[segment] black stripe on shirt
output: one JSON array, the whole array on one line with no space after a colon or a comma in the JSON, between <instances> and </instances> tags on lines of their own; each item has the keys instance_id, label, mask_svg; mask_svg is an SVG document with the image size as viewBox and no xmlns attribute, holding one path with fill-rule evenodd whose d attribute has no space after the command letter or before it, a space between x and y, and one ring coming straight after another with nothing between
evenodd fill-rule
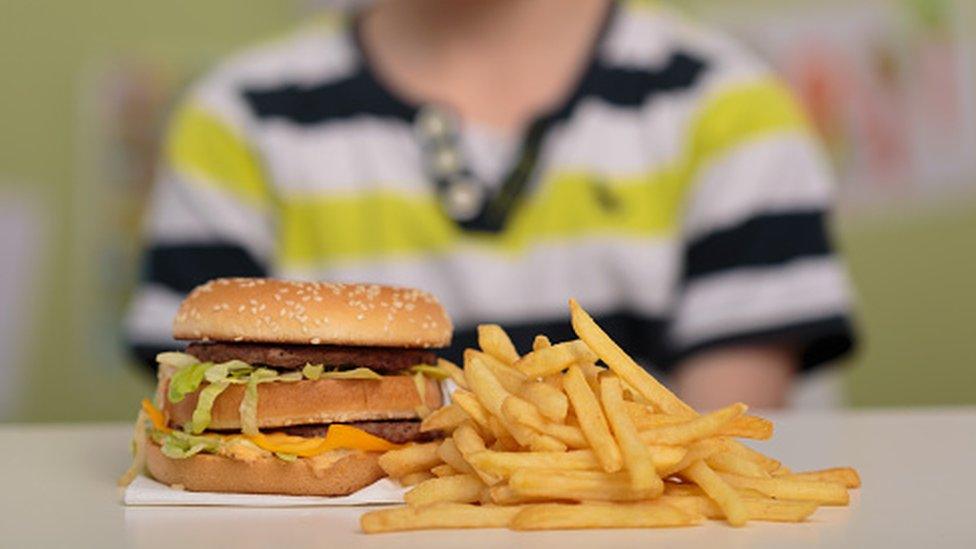
<instances>
[{"instance_id":1,"label":"black stripe on shirt","mask_svg":"<svg viewBox=\"0 0 976 549\"><path fill-rule=\"evenodd\" d=\"M301 125L316 125L363 115L393 118L409 122L413 120L418 108L399 99L388 91L369 70L367 66L361 66L354 74L346 78L310 85L286 84L278 87L243 90L242 95L257 119L280 119ZM569 119L575 107L581 100L592 97L620 107L637 107L657 95L689 89L695 85L706 66L705 61L685 52L673 53L661 68L644 70L606 65L595 59L571 98L558 109L536 122L549 124Z\"/></svg>"},{"instance_id":2,"label":"black stripe on shirt","mask_svg":"<svg viewBox=\"0 0 976 549\"><path fill-rule=\"evenodd\" d=\"M596 315L595 319L604 330L633 357L646 365L651 363L655 366L666 358L666 353L660 341L667 323L662 319L645 317L625 312ZM504 327L521 355L531 351L533 339L539 334L546 335L554 343L577 339L567 317L532 320L519 323L505 323ZM442 353L446 358L461 364L464 348L478 348L476 327L459 327L454 334L451 347Z\"/></svg>"},{"instance_id":3,"label":"black stripe on shirt","mask_svg":"<svg viewBox=\"0 0 976 549\"><path fill-rule=\"evenodd\" d=\"M826 233L824 213L820 211L760 215L733 227L714 232L692 241L685 251L684 281L688 281L719 272L740 267L760 267L781 265L798 258L827 256L831 254L832 249Z\"/></svg>"},{"instance_id":4,"label":"black stripe on shirt","mask_svg":"<svg viewBox=\"0 0 976 549\"><path fill-rule=\"evenodd\" d=\"M159 284L181 294L187 294L195 287L214 278L231 276L254 277L267 277L267 271L245 248L229 243L208 243L210 244L156 245L145 251L143 279L147 282Z\"/></svg>"},{"instance_id":5,"label":"black stripe on shirt","mask_svg":"<svg viewBox=\"0 0 976 549\"><path fill-rule=\"evenodd\" d=\"M697 342L682 349L677 350L662 364L666 369L670 369L683 360L697 353L726 346L753 344L794 344L798 350L800 371L806 372L829 363L850 353L855 349L856 335L850 319L844 315L833 315L825 317L811 319L769 327L732 333Z\"/></svg>"},{"instance_id":6,"label":"black stripe on shirt","mask_svg":"<svg viewBox=\"0 0 976 549\"><path fill-rule=\"evenodd\" d=\"M241 93L255 116L260 119L281 119L301 125L313 125L365 114L411 121L417 113L415 109L394 99L365 72L361 70L347 78L311 85L287 84L279 87L260 89L246 89Z\"/></svg>"},{"instance_id":7,"label":"black stripe on shirt","mask_svg":"<svg viewBox=\"0 0 976 549\"><path fill-rule=\"evenodd\" d=\"M637 69L608 65L601 62L596 62L580 87L577 100L592 97L619 107L637 108L658 95L683 91L694 87L707 66L704 60L689 53L675 50L664 65L655 69ZM563 118L568 118L571 112L560 113Z\"/></svg>"}]
</instances>

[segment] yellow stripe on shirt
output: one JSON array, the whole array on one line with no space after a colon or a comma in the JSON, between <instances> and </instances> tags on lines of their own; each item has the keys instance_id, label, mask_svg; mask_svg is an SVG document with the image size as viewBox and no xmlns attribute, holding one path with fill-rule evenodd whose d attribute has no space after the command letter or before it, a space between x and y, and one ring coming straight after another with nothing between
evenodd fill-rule
<instances>
[{"instance_id":1,"label":"yellow stripe on shirt","mask_svg":"<svg viewBox=\"0 0 976 549\"><path fill-rule=\"evenodd\" d=\"M193 180L218 187L250 205L262 207L268 206L270 201L269 186L257 155L250 145L230 127L215 115L194 104L186 104L176 114L167 138L166 149L167 160L171 169L190 176Z\"/></svg>"}]
</instances>

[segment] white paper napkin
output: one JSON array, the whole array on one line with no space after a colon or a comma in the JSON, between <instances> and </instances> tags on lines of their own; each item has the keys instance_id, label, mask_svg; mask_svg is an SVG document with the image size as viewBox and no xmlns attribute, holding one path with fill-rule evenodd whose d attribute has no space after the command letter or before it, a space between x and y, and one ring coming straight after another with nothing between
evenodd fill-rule
<instances>
[{"instance_id":1,"label":"white paper napkin","mask_svg":"<svg viewBox=\"0 0 976 549\"><path fill-rule=\"evenodd\" d=\"M376 504L394 504L403 502L403 493L407 490L390 479L384 478L348 496L332 497L249 494L200 492L178 490L140 474L124 491L122 500L125 505L136 506L226 506L251 507L339 506L350 506Z\"/></svg>"}]
</instances>

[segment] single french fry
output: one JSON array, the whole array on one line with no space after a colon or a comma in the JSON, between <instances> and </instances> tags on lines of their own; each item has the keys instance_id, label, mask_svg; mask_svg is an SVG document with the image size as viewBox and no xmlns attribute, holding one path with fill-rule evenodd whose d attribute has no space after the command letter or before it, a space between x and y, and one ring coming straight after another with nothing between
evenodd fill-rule
<instances>
[{"instance_id":1,"label":"single french fry","mask_svg":"<svg viewBox=\"0 0 976 549\"><path fill-rule=\"evenodd\" d=\"M754 478L770 478L770 474L760 465L741 456L730 452L718 452L705 459L706 463L717 472L726 472Z\"/></svg>"},{"instance_id":2,"label":"single french fry","mask_svg":"<svg viewBox=\"0 0 976 549\"><path fill-rule=\"evenodd\" d=\"M413 486L435 477L434 475L428 472L420 472L412 473L398 479L399 484L405 487Z\"/></svg>"},{"instance_id":3,"label":"single french fry","mask_svg":"<svg viewBox=\"0 0 976 549\"><path fill-rule=\"evenodd\" d=\"M534 381L525 383L518 393L518 396L534 405L542 415L552 422L561 423L565 421L568 411L568 400L565 394L560 390L545 382Z\"/></svg>"},{"instance_id":4,"label":"single french fry","mask_svg":"<svg viewBox=\"0 0 976 549\"><path fill-rule=\"evenodd\" d=\"M573 340L538 349L526 354L513 365L530 379L537 379L561 372L575 362L591 363L598 359L582 340Z\"/></svg>"},{"instance_id":5,"label":"single french fry","mask_svg":"<svg viewBox=\"0 0 976 549\"><path fill-rule=\"evenodd\" d=\"M485 486L477 476L468 474L459 474L438 478L432 478L415 486L404 494L404 501L409 505L416 506L442 502L469 503L479 501Z\"/></svg>"},{"instance_id":6,"label":"single french fry","mask_svg":"<svg viewBox=\"0 0 976 549\"><path fill-rule=\"evenodd\" d=\"M726 473L720 473L721 478L730 485L737 487L754 489L770 497L781 499L804 501L814 501L822 505L843 506L849 504L849 495L844 485L820 481L796 480L784 477L778 477L767 479L750 478Z\"/></svg>"},{"instance_id":7,"label":"single french fry","mask_svg":"<svg viewBox=\"0 0 976 549\"><path fill-rule=\"evenodd\" d=\"M623 464L621 454L616 442L610 433L609 426L598 401L585 379L581 370L575 365L570 367L564 377L563 383L574 412L580 423L580 427L605 471L609 473L619 471Z\"/></svg>"},{"instance_id":8,"label":"single french fry","mask_svg":"<svg viewBox=\"0 0 976 549\"><path fill-rule=\"evenodd\" d=\"M535 503L551 501L545 498L537 498L525 496L518 494L507 484L501 484L493 486L489 489L489 496L492 502L499 505L515 505L527 503Z\"/></svg>"},{"instance_id":9,"label":"single french fry","mask_svg":"<svg viewBox=\"0 0 976 549\"><path fill-rule=\"evenodd\" d=\"M743 503L750 520L778 522L801 522L817 510L817 504L813 502L785 501L766 499L744 498ZM725 516L720 507L711 499L704 495L665 495L655 501L667 504L693 514L701 515L709 519L723 519Z\"/></svg>"},{"instance_id":10,"label":"single french fry","mask_svg":"<svg viewBox=\"0 0 976 549\"><path fill-rule=\"evenodd\" d=\"M524 469L559 469L574 470L599 469L600 465L592 451L588 450L577 450L565 452L504 452L490 451L473 454L468 457L469 461L474 467L497 475L506 478L516 471Z\"/></svg>"},{"instance_id":11,"label":"single french fry","mask_svg":"<svg viewBox=\"0 0 976 549\"><path fill-rule=\"evenodd\" d=\"M462 389L468 389L464 375L463 370L451 361L442 358L438 358L437 364L440 368L448 373L453 381Z\"/></svg>"},{"instance_id":12,"label":"single french fry","mask_svg":"<svg viewBox=\"0 0 976 549\"><path fill-rule=\"evenodd\" d=\"M465 377L474 395L484 408L497 418L501 419L502 415L501 407L505 400L510 394L504 387L485 362L480 354L472 354L465 367Z\"/></svg>"},{"instance_id":13,"label":"single french fry","mask_svg":"<svg viewBox=\"0 0 976 549\"><path fill-rule=\"evenodd\" d=\"M697 415L695 411L649 374L630 357L603 331L578 303L575 299L570 299L570 305L572 326L575 332L600 359L623 380L665 413L676 415Z\"/></svg>"},{"instance_id":14,"label":"single french fry","mask_svg":"<svg viewBox=\"0 0 976 549\"><path fill-rule=\"evenodd\" d=\"M521 469L601 470L601 465L591 450L573 450L565 452L518 452L489 450L491 451L473 453L465 456L469 463L476 469L505 478L509 477L515 471ZM659 446L650 446L655 468L659 473L673 469L681 462L688 452L683 448Z\"/></svg>"},{"instance_id":15,"label":"single french fry","mask_svg":"<svg viewBox=\"0 0 976 549\"><path fill-rule=\"evenodd\" d=\"M592 363L598 358L581 340L575 339L574 340L556 344L533 351L520 358L513 366L530 379L537 379L560 373L572 364L577 362Z\"/></svg>"},{"instance_id":16,"label":"single french fry","mask_svg":"<svg viewBox=\"0 0 976 549\"><path fill-rule=\"evenodd\" d=\"M784 476L779 477L794 480L827 482L842 485L849 489L861 487L861 481L858 473L854 468L848 467L840 467L821 470L793 473L786 472Z\"/></svg>"},{"instance_id":17,"label":"single french fry","mask_svg":"<svg viewBox=\"0 0 976 549\"><path fill-rule=\"evenodd\" d=\"M652 444L684 445L705 438L715 436L717 431L736 417L740 416L748 409L744 403L736 403L729 406L679 424L669 425L641 431L640 436L645 443Z\"/></svg>"},{"instance_id":18,"label":"single french fry","mask_svg":"<svg viewBox=\"0 0 976 549\"><path fill-rule=\"evenodd\" d=\"M741 526L747 523L749 516L741 497L725 480L717 474L703 461L699 460L691 464L688 468L681 472L681 475L698 485L721 509L728 523L733 526Z\"/></svg>"},{"instance_id":19,"label":"single french fry","mask_svg":"<svg viewBox=\"0 0 976 549\"><path fill-rule=\"evenodd\" d=\"M665 489L664 494L674 496L708 496L699 486L687 482L681 483L676 483L668 481L665 484ZM747 488L739 488L733 487L740 496L744 498L757 498L766 500L770 498L764 494L755 490Z\"/></svg>"},{"instance_id":20,"label":"single french fry","mask_svg":"<svg viewBox=\"0 0 976 549\"><path fill-rule=\"evenodd\" d=\"M393 478L399 478L415 472L427 471L443 462L437 453L439 442L414 444L386 452L378 458L378 463L387 475Z\"/></svg>"},{"instance_id":21,"label":"single french fry","mask_svg":"<svg viewBox=\"0 0 976 549\"><path fill-rule=\"evenodd\" d=\"M734 419L717 431L716 435L763 440L769 439L773 432L773 423L764 418L744 414ZM627 410L639 431L687 422L694 416L677 416L654 412L649 406L635 402L625 402Z\"/></svg>"},{"instance_id":22,"label":"single french fry","mask_svg":"<svg viewBox=\"0 0 976 549\"><path fill-rule=\"evenodd\" d=\"M516 494L521 496L561 500L590 501L642 501L657 497L662 492L652 489L636 489L632 487L630 477L626 472L606 473L599 471L573 471L540 469L536 470L523 469L515 471L509 479L509 485Z\"/></svg>"},{"instance_id":23,"label":"single french fry","mask_svg":"<svg viewBox=\"0 0 976 549\"><path fill-rule=\"evenodd\" d=\"M489 413L471 392L459 389L453 392L451 396L453 402L465 412L477 425L486 430L490 430L489 421Z\"/></svg>"},{"instance_id":24,"label":"single french fry","mask_svg":"<svg viewBox=\"0 0 976 549\"><path fill-rule=\"evenodd\" d=\"M507 526L515 515L522 510L523 506L483 506L454 503L438 503L420 507L407 506L370 511L361 516L360 525L364 533L376 533L417 530L459 528L502 528Z\"/></svg>"},{"instance_id":25,"label":"single french fry","mask_svg":"<svg viewBox=\"0 0 976 549\"><path fill-rule=\"evenodd\" d=\"M503 362L493 355L470 349L464 350L465 364L469 364L471 360L474 356L478 356L487 367L489 368L496 378L507 391L515 393L519 391L522 385L527 379L526 375L513 367Z\"/></svg>"},{"instance_id":26,"label":"single french fry","mask_svg":"<svg viewBox=\"0 0 976 549\"><path fill-rule=\"evenodd\" d=\"M434 411L421 421L420 432L440 431L451 432L460 424L469 419L469 415L458 405L453 403L442 407Z\"/></svg>"},{"instance_id":27,"label":"single french fry","mask_svg":"<svg viewBox=\"0 0 976 549\"><path fill-rule=\"evenodd\" d=\"M464 474L475 474L474 470L471 466L465 459L460 451L457 447L453 438L446 438L441 442L437 452L440 458L454 469Z\"/></svg>"},{"instance_id":28,"label":"single french fry","mask_svg":"<svg viewBox=\"0 0 976 549\"><path fill-rule=\"evenodd\" d=\"M478 345L482 350L509 365L518 360L519 356L515 347L507 333L498 324L482 324L477 327L478 339Z\"/></svg>"},{"instance_id":29,"label":"single french fry","mask_svg":"<svg viewBox=\"0 0 976 549\"><path fill-rule=\"evenodd\" d=\"M691 515L676 508L660 503L616 504L549 504L526 505L511 521L510 528L517 530L579 529L602 528L644 528L690 526L700 522L700 517Z\"/></svg>"},{"instance_id":30,"label":"single french fry","mask_svg":"<svg viewBox=\"0 0 976 549\"><path fill-rule=\"evenodd\" d=\"M537 335L533 341L532 347L533 351L534 351L549 347L551 346L551 342L547 336L543 335Z\"/></svg>"},{"instance_id":31,"label":"single french fry","mask_svg":"<svg viewBox=\"0 0 976 549\"><path fill-rule=\"evenodd\" d=\"M637 430L626 411L624 407L622 385L617 377L610 375L601 377L601 399L604 411L619 445L623 460L629 474L632 487L637 490L649 491L660 495L663 491L663 483L657 475L649 449L640 439Z\"/></svg>"}]
</instances>

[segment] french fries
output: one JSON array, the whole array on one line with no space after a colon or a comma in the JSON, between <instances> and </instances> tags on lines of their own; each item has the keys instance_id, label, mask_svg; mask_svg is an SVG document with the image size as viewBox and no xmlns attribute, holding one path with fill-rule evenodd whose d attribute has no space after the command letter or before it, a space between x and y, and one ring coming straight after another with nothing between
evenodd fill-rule
<instances>
[{"instance_id":1,"label":"french fries","mask_svg":"<svg viewBox=\"0 0 976 549\"><path fill-rule=\"evenodd\" d=\"M841 468L834 468L817 471L794 473L788 473L780 478L785 478L794 480L827 482L836 484L840 484L848 488L859 488L861 485L861 480L856 470L849 467L843 467Z\"/></svg>"},{"instance_id":2,"label":"french fries","mask_svg":"<svg viewBox=\"0 0 976 549\"><path fill-rule=\"evenodd\" d=\"M601 471L563 471L542 469L538 470L522 469L514 472L510 478L508 484L516 495L554 500L597 501L640 501L649 500L658 496L663 492L663 485L646 488L634 488L627 473L605 473Z\"/></svg>"},{"instance_id":3,"label":"french fries","mask_svg":"<svg viewBox=\"0 0 976 549\"><path fill-rule=\"evenodd\" d=\"M477 476L469 474L458 474L437 478L433 478L420 483L415 486L403 496L407 504L416 506L442 502L468 503L479 501L485 485Z\"/></svg>"},{"instance_id":4,"label":"french fries","mask_svg":"<svg viewBox=\"0 0 976 549\"><path fill-rule=\"evenodd\" d=\"M748 520L748 514L740 496L735 490L706 465L704 461L698 460L693 463L686 469L682 471L682 475L699 486L719 507L731 526L744 526Z\"/></svg>"},{"instance_id":5,"label":"french fries","mask_svg":"<svg viewBox=\"0 0 976 549\"><path fill-rule=\"evenodd\" d=\"M573 365L566 373L564 379L564 386L583 433L592 446L594 453L605 471L609 473L620 470L622 466L622 457L616 442L611 435L607 421L596 398L579 367Z\"/></svg>"},{"instance_id":6,"label":"french fries","mask_svg":"<svg viewBox=\"0 0 976 549\"><path fill-rule=\"evenodd\" d=\"M660 495L663 491L663 483L657 475L649 449L640 439L637 430L626 411L624 405L622 387L619 380L613 376L604 376L601 381L601 394L603 406L614 434L619 442L623 460L629 473L632 489Z\"/></svg>"},{"instance_id":7,"label":"french fries","mask_svg":"<svg viewBox=\"0 0 976 549\"><path fill-rule=\"evenodd\" d=\"M509 528L517 530L691 526L705 519L724 520L737 527L753 521L800 522L822 505L847 505L850 490L861 486L857 471L848 467L794 473L777 460L742 444L738 439L766 440L773 435L773 424L765 418L746 414L747 407L739 402L701 416L628 357L575 301L570 302L572 325L579 339L555 343L540 334L527 354L519 356L509 336L498 325L483 325L478 328L479 347L464 352L464 370L443 360L441 366L460 388L452 394L450 404L425 417L420 429L445 433L443 441L405 446L382 455L378 463L386 473L411 489L405 495L406 506L369 512L360 518L365 533L445 528Z\"/></svg>"},{"instance_id":8,"label":"french fries","mask_svg":"<svg viewBox=\"0 0 976 549\"><path fill-rule=\"evenodd\" d=\"M540 413L552 422L561 423L566 419L568 411L568 400L565 393L545 382L527 382L521 388L518 394L521 398L535 406Z\"/></svg>"},{"instance_id":9,"label":"french fries","mask_svg":"<svg viewBox=\"0 0 976 549\"><path fill-rule=\"evenodd\" d=\"M509 526L515 530L618 528L645 528L691 526L701 521L700 516L687 513L669 505L661 503L643 503L628 505L615 505L583 504L579 505L551 504L528 505L512 518Z\"/></svg>"},{"instance_id":10,"label":"french fries","mask_svg":"<svg viewBox=\"0 0 976 549\"><path fill-rule=\"evenodd\" d=\"M467 390L467 386L462 369L452 362L442 358L439 358L437 363L438 367L447 372L456 385Z\"/></svg>"},{"instance_id":11,"label":"french fries","mask_svg":"<svg viewBox=\"0 0 976 549\"><path fill-rule=\"evenodd\" d=\"M477 330L479 347L486 353L509 365L511 365L519 359L519 355L507 333L499 326L495 324L483 324L478 326Z\"/></svg>"},{"instance_id":12,"label":"french fries","mask_svg":"<svg viewBox=\"0 0 976 549\"><path fill-rule=\"evenodd\" d=\"M470 418L468 415L458 404L449 404L434 411L422 420L420 428L421 432L439 431L452 431L459 425Z\"/></svg>"},{"instance_id":13,"label":"french fries","mask_svg":"<svg viewBox=\"0 0 976 549\"><path fill-rule=\"evenodd\" d=\"M597 356L586 345L583 341L576 340L542 347L529 353L515 362L513 366L530 378L536 379L559 373L575 362L592 363L597 360Z\"/></svg>"},{"instance_id":14,"label":"french fries","mask_svg":"<svg viewBox=\"0 0 976 549\"><path fill-rule=\"evenodd\" d=\"M780 522L801 522L818 509L816 502L790 501L750 498L742 498L749 520ZM694 515L700 515L712 520L722 520L725 515L715 501L703 495L688 495L682 496L666 494L658 500Z\"/></svg>"},{"instance_id":15,"label":"french fries","mask_svg":"<svg viewBox=\"0 0 976 549\"><path fill-rule=\"evenodd\" d=\"M366 533L376 533L402 531L455 528L502 528L508 526L516 514L523 509L518 506L480 506L468 504L448 503L440 503L424 506L410 506L384 509L365 513L360 520L361 529Z\"/></svg>"},{"instance_id":16,"label":"french fries","mask_svg":"<svg viewBox=\"0 0 976 549\"><path fill-rule=\"evenodd\" d=\"M421 471L420 472L412 473L406 475L398 480L401 485L406 487L413 486L435 477L432 473Z\"/></svg>"},{"instance_id":17,"label":"french fries","mask_svg":"<svg viewBox=\"0 0 976 549\"><path fill-rule=\"evenodd\" d=\"M387 452L381 456L378 461L380 466L387 475L394 478L404 477L409 474L429 470L443 462L437 452L440 444L436 442L415 444Z\"/></svg>"}]
</instances>

